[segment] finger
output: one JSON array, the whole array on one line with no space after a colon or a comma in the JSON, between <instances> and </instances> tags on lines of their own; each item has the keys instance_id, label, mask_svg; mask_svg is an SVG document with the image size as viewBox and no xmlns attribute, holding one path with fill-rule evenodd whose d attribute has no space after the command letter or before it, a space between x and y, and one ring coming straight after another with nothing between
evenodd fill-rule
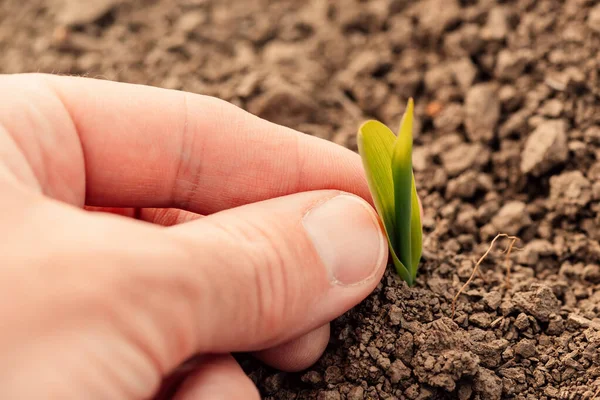
<instances>
[{"instance_id":1,"label":"finger","mask_svg":"<svg viewBox=\"0 0 600 400\"><path fill-rule=\"evenodd\" d=\"M128 208L100 207L86 206L83 208L87 211L108 213L132 218L163 226L171 226L195 220L203 217L201 215L183 210L167 208L168 209L146 208L142 209Z\"/></svg>"},{"instance_id":2,"label":"finger","mask_svg":"<svg viewBox=\"0 0 600 400\"><path fill-rule=\"evenodd\" d=\"M366 297L374 288L383 273L387 258L387 243L374 210L363 200L351 195L330 191L317 191L298 194L249 205L215 214L189 224L172 227L170 232L189 244L197 271L202 274L202 300L199 311L203 321L211 321L211 324L197 324L200 352L215 352L263 350L286 342L325 324L343 313Z\"/></svg>"},{"instance_id":3,"label":"finger","mask_svg":"<svg viewBox=\"0 0 600 400\"><path fill-rule=\"evenodd\" d=\"M56 198L80 205L84 203L96 206L179 208L201 214L206 214L240 205L302 191L322 189L335 189L354 193L366 199L371 199L358 155L340 146L262 120L228 103L210 97L163 89L82 78L41 75L0 76L0 122L17 142L13 149L23 153L45 192ZM47 133L42 137L32 133L41 131Z\"/></svg>"},{"instance_id":4,"label":"finger","mask_svg":"<svg viewBox=\"0 0 600 400\"><path fill-rule=\"evenodd\" d=\"M197 370L188 377L175 395L174 400L222 400L237 399L260 400L260 396L257 389L251 380L246 375L242 369L232 356L228 355L220 355L208 357L201 364Z\"/></svg>"},{"instance_id":5,"label":"finger","mask_svg":"<svg viewBox=\"0 0 600 400\"><path fill-rule=\"evenodd\" d=\"M273 367L282 371L295 372L303 370L311 366L321 357L327 346L330 335L330 325L328 323L296 339L294 339L281 345L258 352L254 354L256 358Z\"/></svg>"},{"instance_id":6,"label":"finger","mask_svg":"<svg viewBox=\"0 0 600 400\"><path fill-rule=\"evenodd\" d=\"M24 190L20 197L0 196L1 204L14 212L2 214L3 224L14 228L5 239L5 281L6 297L19 302L19 307L0 307L0 318L13 327L13 334L0 343L0 351L8 356L0 364L0 371L13 374L40 369L52 378L59 370L63 375L100 372L105 384L94 381L94 389L132 393L141 398L175 367L194 354L202 354L258 351L278 346L324 325L365 298L377 284L386 266L387 243L373 209L362 199L335 191L306 192L231 209L185 224L163 229L131 219L81 211ZM36 343L34 361L13 365L24 343ZM72 355L84 355L98 362L82 371L81 357L63 357L68 346ZM17 266L22 265L24 254L33 272L24 277ZM60 359L60 368L43 369L47 359ZM22 311L48 309L44 316ZM61 390L69 390L68 382L60 380ZM44 332L61 332L65 334L45 336ZM36 243L36 252L31 252L30 243Z\"/></svg>"}]
</instances>

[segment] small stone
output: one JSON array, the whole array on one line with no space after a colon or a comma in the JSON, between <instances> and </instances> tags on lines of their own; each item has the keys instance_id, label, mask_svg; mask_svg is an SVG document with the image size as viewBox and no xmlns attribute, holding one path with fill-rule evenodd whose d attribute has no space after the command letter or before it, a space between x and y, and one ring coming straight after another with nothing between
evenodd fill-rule
<instances>
[{"instance_id":1,"label":"small stone","mask_svg":"<svg viewBox=\"0 0 600 400\"><path fill-rule=\"evenodd\" d=\"M442 64L438 64L426 70L424 77L425 88L432 93L439 89L440 87L450 85L452 82L452 71L448 65Z\"/></svg>"},{"instance_id":2,"label":"small stone","mask_svg":"<svg viewBox=\"0 0 600 400\"><path fill-rule=\"evenodd\" d=\"M448 27L460 19L461 9L457 0L426 0L419 3L419 23L423 30L437 38Z\"/></svg>"},{"instance_id":3,"label":"small stone","mask_svg":"<svg viewBox=\"0 0 600 400\"><path fill-rule=\"evenodd\" d=\"M562 101L557 99L550 99L543 104L539 109L539 113L545 116L555 118L560 116L564 108Z\"/></svg>"},{"instance_id":4,"label":"small stone","mask_svg":"<svg viewBox=\"0 0 600 400\"><path fill-rule=\"evenodd\" d=\"M582 316L572 313L571 312L568 316L566 323L566 328L573 331L579 329L585 329L589 327L592 321Z\"/></svg>"},{"instance_id":5,"label":"small stone","mask_svg":"<svg viewBox=\"0 0 600 400\"><path fill-rule=\"evenodd\" d=\"M438 129L443 132L455 132L462 123L464 118L463 114L463 110L461 105L457 103L450 103L441 109L437 116L433 119L434 127Z\"/></svg>"},{"instance_id":6,"label":"small stone","mask_svg":"<svg viewBox=\"0 0 600 400\"><path fill-rule=\"evenodd\" d=\"M517 235L521 229L530 225L532 221L526 210L526 204L518 201L511 201L503 206L496 215L492 218L491 223L497 230L499 232L505 233L509 235Z\"/></svg>"},{"instance_id":7,"label":"small stone","mask_svg":"<svg viewBox=\"0 0 600 400\"><path fill-rule=\"evenodd\" d=\"M347 395L347 400L363 400L364 398L364 389L360 386L355 386L350 389Z\"/></svg>"},{"instance_id":8,"label":"small stone","mask_svg":"<svg viewBox=\"0 0 600 400\"><path fill-rule=\"evenodd\" d=\"M528 328L529 328L529 320L526 314L522 313L520 313L517 317L514 324L516 328L522 331Z\"/></svg>"},{"instance_id":9,"label":"small stone","mask_svg":"<svg viewBox=\"0 0 600 400\"><path fill-rule=\"evenodd\" d=\"M559 175L552 176L550 179L550 201L555 208L564 209L569 214L575 214L578 208L586 205L592 200L592 191L591 184L579 170L563 172ZM575 206L572 211L573 206Z\"/></svg>"},{"instance_id":10,"label":"small stone","mask_svg":"<svg viewBox=\"0 0 600 400\"><path fill-rule=\"evenodd\" d=\"M564 322L561 316L560 315L556 315L552 317L551 316L546 332L549 335L559 335L563 333L565 328L564 326Z\"/></svg>"},{"instance_id":11,"label":"small stone","mask_svg":"<svg viewBox=\"0 0 600 400\"><path fill-rule=\"evenodd\" d=\"M600 126L594 126L587 128L584 133L584 138L586 142L591 144L600 145Z\"/></svg>"},{"instance_id":12,"label":"small stone","mask_svg":"<svg viewBox=\"0 0 600 400\"><path fill-rule=\"evenodd\" d=\"M463 92L466 92L472 85L477 75L477 67L473 63L468 57L465 57L451 64L451 68L454 76L454 80L456 81Z\"/></svg>"},{"instance_id":13,"label":"small stone","mask_svg":"<svg viewBox=\"0 0 600 400\"><path fill-rule=\"evenodd\" d=\"M551 398L559 398L560 391L554 387L552 386L548 386L544 389L544 393L545 395L550 397Z\"/></svg>"},{"instance_id":14,"label":"small stone","mask_svg":"<svg viewBox=\"0 0 600 400\"><path fill-rule=\"evenodd\" d=\"M449 181L447 185L446 192L446 199L461 198L466 199L470 198L474 196L478 188L477 177L477 172L473 170L468 170L463 173L457 177Z\"/></svg>"},{"instance_id":15,"label":"small stone","mask_svg":"<svg viewBox=\"0 0 600 400\"><path fill-rule=\"evenodd\" d=\"M528 138L521 156L521 171L525 174L530 173L535 176L539 176L549 170L553 167L566 161L568 156L567 137L566 132L567 126L565 121L561 120L548 120L539 125L535 130Z\"/></svg>"},{"instance_id":16,"label":"small stone","mask_svg":"<svg viewBox=\"0 0 600 400\"><path fill-rule=\"evenodd\" d=\"M495 310L500 306L502 299L500 292L496 291L492 291L488 293L487 293L483 296L483 300L484 302L490 309Z\"/></svg>"},{"instance_id":17,"label":"small stone","mask_svg":"<svg viewBox=\"0 0 600 400\"><path fill-rule=\"evenodd\" d=\"M413 357L414 347L414 340L413 335L409 332L404 332L397 340L395 346L395 356L402 361L407 364L411 363Z\"/></svg>"},{"instance_id":18,"label":"small stone","mask_svg":"<svg viewBox=\"0 0 600 400\"><path fill-rule=\"evenodd\" d=\"M320 374L316 371L309 371L302 375L301 380L302 382L311 384L316 385L322 382L322 378Z\"/></svg>"},{"instance_id":19,"label":"small stone","mask_svg":"<svg viewBox=\"0 0 600 400\"><path fill-rule=\"evenodd\" d=\"M489 11L486 25L482 30L481 35L484 40L502 40L507 36L508 32L508 26L506 13L503 7L494 7Z\"/></svg>"},{"instance_id":20,"label":"small stone","mask_svg":"<svg viewBox=\"0 0 600 400\"><path fill-rule=\"evenodd\" d=\"M600 33L600 4L598 4L590 10L588 14L587 20L587 24L590 29L596 32Z\"/></svg>"},{"instance_id":21,"label":"small stone","mask_svg":"<svg viewBox=\"0 0 600 400\"><path fill-rule=\"evenodd\" d=\"M554 249L552 245L549 241L542 239L535 239L528 243L524 246L523 250L517 253L517 259L518 263L525 265L534 265L538 263L540 258L541 257L553 255L555 253Z\"/></svg>"},{"instance_id":22,"label":"small stone","mask_svg":"<svg viewBox=\"0 0 600 400\"><path fill-rule=\"evenodd\" d=\"M542 322L548 322L550 314L555 313L559 308L561 304L550 287L543 285L539 285L535 290L524 292L519 292L513 295L513 301L516 307L522 311L534 317Z\"/></svg>"},{"instance_id":23,"label":"small stone","mask_svg":"<svg viewBox=\"0 0 600 400\"><path fill-rule=\"evenodd\" d=\"M458 399L461 400L467 400L471 399L472 394L473 390L471 385L469 384L463 384L459 386L458 393Z\"/></svg>"},{"instance_id":24,"label":"small stone","mask_svg":"<svg viewBox=\"0 0 600 400\"><path fill-rule=\"evenodd\" d=\"M342 399L340 393L336 390L332 390L330 391L322 391L318 394L317 399L320 400L340 400Z\"/></svg>"},{"instance_id":25,"label":"small stone","mask_svg":"<svg viewBox=\"0 0 600 400\"><path fill-rule=\"evenodd\" d=\"M469 317L469 322L474 325L482 328L486 328L490 326L492 320L490 314L484 312L480 312L474 314Z\"/></svg>"},{"instance_id":26,"label":"small stone","mask_svg":"<svg viewBox=\"0 0 600 400\"><path fill-rule=\"evenodd\" d=\"M388 315L390 320L390 324L393 326L396 326L400 324L402 319L402 311L398 306L394 305L393 304L390 308Z\"/></svg>"},{"instance_id":27,"label":"small stone","mask_svg":"<svg viewBox=\"0 0 600 400\"><path fill-rule=\"evenodd\" d=\"M515 52L505 49L500 51L497 58L495 73L498 78L510 81L517 80L524 71L527 65L531 62L532 54L530 50L521 49Z\"/></svg>"},{"instance_id":28,"label":"small stone","mask_svg":"<svg viewBox=\"0 0 600 400\"><path fill-rule=\"evenodd\" d=\"M506 316L510 314L515 311L516 307L514 303L513 302L509 300L504 300L506 301L502 301L500 307L500 311L503 316Z\"/></svg>"},{"instance_id":29,"label":"small stone","mask_svg":"<svg viewBox=\"0 0 600 400\"><path fill-rule=\"evenodd\" d=\"M583 271L583 278L587 281L595 283L599 283L600 281L600 266L594 264L590 264L585 267Z\"/></svg>"},{"instance_id":30,"label":"small stone","mask_svg":"<svg viewBox=\"0 0 600 400\"><path fill-rule=\"evenodd\" d=\"M470 88L465 99L465 116L466 114L465 125L467 135L471 141L490 141L494 136L495 131L500 115L500 105L497 95L495 86L491 84L479 84Z\"/></svg>"},{"instance_id":31,"label":"small stone","mask_svg":"<svg viewBox=\"0 0 600 400\"><path fill-rule=\"evenodd\" d=\"M514 348L516 354L517 354L524 358L529 358L535 356L536 352L535 343L533 340L525 339L523 339L517 343Z\"/></svg>"},{"instance_id":32,"label":"small stone","mask_svg":"<svg viewBox=\"0 0 600 400\"><path fill-rule=\"evenodd\" d=\"M83 25L91 23L98 20L103 16L107 14L123 0L96 0L92 2L84 2L77 0L67 0L62 2L62 7L57 14L57 19L59 23L66 25Z\"/></svg>"},{"instance_id":33,"label":"small stone","mask_svg":"<svg viewBox=\"0 0 600 400\"><path fill-rule=\"evenodd\" d=\"M479 367L478 371L474 378L473 383L473 388L476 393L479 394L479 398L489 400L500 400L502 393L502 380L491 371L483 367Z\"/></svg>"},{"instance_id":34,"label":"small stone","mask_svg":"<svg viewBox=\"0 0 600 400\"><path fill-rule=\"evenodd\" d=\"M340 382L343 378L343 376L342 372L340 368L336 366L331 366L326 369L324 377L325 382L331 384Z\"/></svg>"},{"instance_id":35,"label":"small stone","mask_svg":"<svg viewBox=\"0 0 600 400\"><path fill-rule=\"evenodd\" d=\"M182 14L177 24L178 29L184 32L192 32L201 27L207 20L207 14L203 11L190 11Z\"/></svg>"},{"instance_id":36,"label":"small stone","mask_svg":"<svg viewBox=\"0 0 600 400\"><path fill-rule=\"evenodd\" d=\"M468 169L472 168L476 168L486 164L489 160L490 156L489 150L485 147L478 143L470 144L462 143L455 146L449 150L441 153L441 157L444 168L449 176L455 176Z\"/></svg>"},{"instance_id":37,"label":"small stone","mask_svg":"<svg viewBox=\"0 0 600 400\"><path fill-rule=\"evenodd\" d=\"M537 369L536 369L533 374L534 378L534 383L535 387L539 387L543 386L546 382L545 376L543 372L541 370Z\"/></svg>"},{"instance_id":38,"label":"small stone","mask_svg":"<svg viewBox=\"0 0 600 400\"><path fill-rule=\"evenodd\" d=\"M413 169L420 172L426 170L426 169L430 162L431 156L427 147L423 147L415 146L413 149Z\"/></svg>"},{"instance_id":39,"label":"small stone","mask_svg":"<svg viewBox=\"0 0 600 400\"><path fill-rule=\"evenodd\" d=\"M267 394L274 394L278 392L282 388L285 378L285 373L277 373L272 375L268 376L264 379L264 389Z\"/></svg>"},{"instance_id":40,"label":"small stone","mask_svg":"<svg viewBox=\"0 0 600 400\"><path fill-rule=\"evenodd\" d=\"M407 379L411 377L411 370L400 360L395 360L390 366L387 372L388 376L390 377L390 381L394 384Z\"/></svg>"}]
</instances>

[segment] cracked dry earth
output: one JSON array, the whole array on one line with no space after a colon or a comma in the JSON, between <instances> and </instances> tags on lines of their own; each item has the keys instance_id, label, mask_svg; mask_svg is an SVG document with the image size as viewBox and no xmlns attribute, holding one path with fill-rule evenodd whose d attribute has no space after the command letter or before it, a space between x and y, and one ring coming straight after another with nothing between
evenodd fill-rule
<instances>
[{"instance_id":1,"label":"cracked dry earth","mask_svg":"<svg viewBox=\"0 0 600 400\"><path fill-rule=\"evenodd\" d=\"M88 75L214 95L230 101L262 117L355 149L355 128L366 118L376 118L396 127L408 96L416 98L417 124L413 165L424 210L424 257L417 285L410 289L389 271L369 299L334 322L330 345L321 360L311 369L295 374L280 373L245 359L244 366L266 399L358 400L363 399L593 399L600 388L600 121L600 4L593 0L310 0L178 0L98 0L85 7L78 1L4 0L0 7L0 72L36 71ZM496 248L481 265L481 272L459 298L453 319L451 302L498 231L519 236L521 250L510 253L511 285L506 285L505 256Z\"/></svg>"}]
</instances>

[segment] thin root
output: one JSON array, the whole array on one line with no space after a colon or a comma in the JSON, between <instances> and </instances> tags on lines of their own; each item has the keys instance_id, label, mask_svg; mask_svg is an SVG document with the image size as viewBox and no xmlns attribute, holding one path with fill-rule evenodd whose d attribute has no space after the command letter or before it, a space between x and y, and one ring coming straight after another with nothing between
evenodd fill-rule
<instances>
[{"instance_id":1,"label":"thin root","mask_svg":"<svg viewBox=\"0 0 600 400\"><path fill-rule=\"evenodd\" d=\"M506 254L505 261L506 270L505 285L507 289L510 288L511 284L510 280L511 274L510 254L513 249L514 245L518 239L519 238L513 237L509 237L510 241L509 245L505 251ZM516 248L514 249L521 250L520 248Z\"/></svg>"},{"instance_id":2,"label":"thin root","mask_svg":"<svg viewBox=\"0 0 600 400\"><path fill-rule=\"evenodd\" d=\"M600 393L600 386L596 391L591 400L595 400L598 396Z\"/></svg>"},{"instance_id":3,"label":"thin root","mask_svg":"<svg viewBox=\"0 0 600 400\"><path fill-rule=\"evenodd\" d=\"M509 259L510 253L514 245L518 238L514 236L510 236L506 234L498 234L492 241L486 252L482 256L476 263L472 273L466 283L462 286L453 299L452 304L452 319L454 318L456 309L456 303L458 298L473 280L475 276L475 274L479 272L479 266L492 250L495 243L499 238L504 237L510 239L511 241L508 248L505 251L507 255L506 257L507 269L509 275L510 268Z\"/></svg>"}]
</instances>

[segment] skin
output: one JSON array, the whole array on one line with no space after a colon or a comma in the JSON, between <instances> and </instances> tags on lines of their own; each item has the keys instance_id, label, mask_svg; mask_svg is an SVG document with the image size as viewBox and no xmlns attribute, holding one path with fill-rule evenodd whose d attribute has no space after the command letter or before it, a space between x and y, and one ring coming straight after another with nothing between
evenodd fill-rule
<instances>
[{"instance_id":1,"label":"skin","mask_svg":"<svg viewBox=\"0 0 600 400\"><path fill-rule=\"evenodd\" d=\"M277 368L292 371L308 367L322 354L329 338L329 322L365 298L379 282L387 261L386 242L374 211L364 199L370 199L359 156L337 145L261 120L225 102L200 95L90 79L36 74L0 76L0 288L4 301L0 302L0 393L2 398L111 399L156 399L174 395L177 400L260 398L255 387L230 354L248 351Z\"/></svg>"}]
</instances>

